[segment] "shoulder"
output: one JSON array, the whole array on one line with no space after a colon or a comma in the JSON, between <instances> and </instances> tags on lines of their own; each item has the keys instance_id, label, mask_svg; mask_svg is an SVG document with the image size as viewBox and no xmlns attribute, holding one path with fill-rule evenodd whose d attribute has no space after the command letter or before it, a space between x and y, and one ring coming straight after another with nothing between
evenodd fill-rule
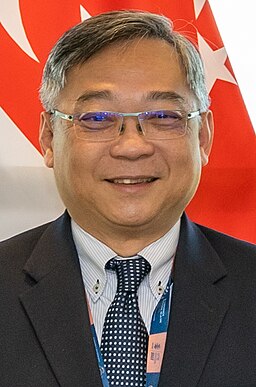
<instances>
[{"instance_id":1,"label":"shoulder","mask_svg":"<svg viewBox=\"0 0 256 387\"><path fill-rule=\"evenodd\" d=\"M70 223L70 217L66 210L59 218L37 227L24 232L4 241L0 242L0 275L2 269L5 271L11 268L20 270L23 269L24 265L31 255L38 257L38 261L42 256L46 259L50 254L54 254L61 249L66 249L68 255L72 249L74 249Z\"/></svg>"},{"instance_id":2,"label":"shoulder","mask_svg":"<svg viewBox=\"0 0 256 387\"><path fill-rule=\"evenodd\" d=\"M17 247L21 245L29 245L35 241L35 242L38 240L45 230L52 222L47 223L39 226L28 230L14 236L0 242L0 251L4 251L5 249L9 250L10 248Z\"/></svg>"},{"instance_id":3,"label":"shoulder","mask_svg":"<svg viewBox=\"0 0 256 387\"><path fill-rule=\"evenodd\" d=\"M234 251L246 251L254 253L256 252L256 245L246 241L238 239L229 235L220 232L202 225L196 224L196 225L210 242L217 248L226 249L224 248L234 249Z\"/></svg>"},{"instance_id":4,"label":"shoulder","mask_svg":"<svg viewBox=\"0 0 256 387\"><path fill-rule=\"evenodd\" d=\"M204 235L208 241L220 257L223 262L227 268L237 266L237 268L241 273L245 269L248 273L251 269L255 274L256 268L256 245L233 237L201 225L196 224L196 225Z\"/></svg>"},{"instance_id":5,"label":"shoulder","mask_svg":"<svg viewBox=\"0 0 256 387\"><path fill-rule=\"evenodd\" d=\"M30 255L38 241L49 226L53 222L50 222L45 224L29 230L8 239L0 242L0 265L1 269L7 268L8 266L14 268L14 266L23 266L24 263Z\"/></svg>"}]
</instances>

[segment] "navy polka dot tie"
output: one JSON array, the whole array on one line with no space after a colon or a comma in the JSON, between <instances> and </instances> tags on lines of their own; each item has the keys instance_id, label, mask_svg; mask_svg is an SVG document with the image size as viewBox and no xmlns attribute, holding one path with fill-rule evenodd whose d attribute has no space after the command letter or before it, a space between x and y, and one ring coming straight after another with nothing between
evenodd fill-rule
<instances>
[{"instance_id":1,"label":"navy polka dot tie","mask_svg":"<svg viewBox=\"0 0 256 387\"><path fill-rule=\"evenodd\" d=\"M101 349L110 387L115 386L144 387L146 378L146 366L148 335L145 325L140 314L138 303L137 292L139 286L144 277L150 272L151 266L143 257L139 257L132 259L125 259L121 260L113 259L106 264L106 269L110 269L116 271L117 275L117 291L114 299L109 308L105 319L101 343Z\"/></svg>"}]
</instances>

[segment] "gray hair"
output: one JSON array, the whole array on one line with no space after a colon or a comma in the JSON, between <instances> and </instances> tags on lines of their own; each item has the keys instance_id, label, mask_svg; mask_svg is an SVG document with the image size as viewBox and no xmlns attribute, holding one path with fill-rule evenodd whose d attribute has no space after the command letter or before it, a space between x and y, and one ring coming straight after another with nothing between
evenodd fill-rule
<instances>
[{"instance_id":1,"label":"gray hair","mask_svg":"<svg viewBox=\"0 0 256 387\"><path fill-rule=\"evenodd\" d=\"M185 75L188 86L200 104L201 111L206 111L209 106L209 99L205 83L205 78L202 60L198 51L194 45L182 35L173 31L173 26L171 21L166 17L159 15L141 11L123 10L125 11L115 11L104 13L88 19L75 26L63 34L51 51L45 66L40 91L40 95L41 101L46 111L52 110L55 106L56 100L60 92L65 86L68 72L75 66L83 64L85 62L96 53L113 43L122 42L128 42L138 38L154 38L164 40L174 48L178 56L180 63Z\"/></svg>"}]
</instances>

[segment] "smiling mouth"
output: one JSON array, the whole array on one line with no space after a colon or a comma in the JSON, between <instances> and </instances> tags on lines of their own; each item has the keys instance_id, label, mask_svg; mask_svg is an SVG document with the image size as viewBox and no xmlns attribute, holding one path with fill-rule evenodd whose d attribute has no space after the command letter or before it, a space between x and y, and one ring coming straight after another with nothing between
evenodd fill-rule
<instances>
[{"instance_id":1,"label":"smiling mouth","mask_svg":"<svg viewBox=\"0 0 256 387\"><path fill-rule=\"evenodd\" d=\"M150 177L148 178L121 178L111 179L107 179L107 181L113 184L117 184L132 185L140 184L151 183L156 180L158 179L154 177Z\"/></svg>"}]
</instances>

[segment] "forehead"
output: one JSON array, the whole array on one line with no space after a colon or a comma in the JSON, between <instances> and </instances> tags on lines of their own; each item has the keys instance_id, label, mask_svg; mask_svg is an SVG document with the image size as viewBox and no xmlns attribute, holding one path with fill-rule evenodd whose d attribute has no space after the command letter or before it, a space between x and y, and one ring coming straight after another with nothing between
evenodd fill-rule
<instances>
[{"instance_id":1,"label":"forehead","mask_svg":"<svg viewBox=\"0 0 256 387\"><path fill-rule=\"evenodd\" d=\"M84 63L73 68L68 73L66 85L60 94L60 100L77 101L81 95L89 93L100 98L105 95L118 100L125 98L135 100L139 100L151 93L157 91L170 91L182 96L185 100L191 98L191 94L185 80L184 72L180 64L177 53L172 46L163 40L155 39L142 39L129 42L121 42L113 44L108 47L103 49ZM107 91L107 93L98 93L98 91Z\"/></svg>"}]
</instances>

